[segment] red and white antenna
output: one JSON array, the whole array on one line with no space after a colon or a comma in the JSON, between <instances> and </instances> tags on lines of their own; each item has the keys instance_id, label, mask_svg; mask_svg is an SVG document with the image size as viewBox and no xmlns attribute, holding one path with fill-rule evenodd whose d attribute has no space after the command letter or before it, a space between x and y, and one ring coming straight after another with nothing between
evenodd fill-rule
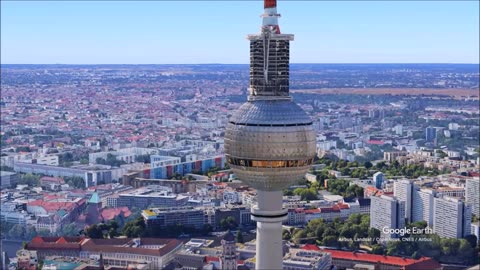
<instances>
[{"instance_id":1,"label":"red and white antenna","mask_svg":"<svg viewBox=\"0 0 480 270\"><path fill-rule=\"evenodd\" d=\"M268 29L271 33L280 34L280 29L278 23L278 18L281 15L277 13L277 1L275 0L264 0L264 14L262 14L263 19L262 30L263 31Z\"/></svg>"}]
</instances>

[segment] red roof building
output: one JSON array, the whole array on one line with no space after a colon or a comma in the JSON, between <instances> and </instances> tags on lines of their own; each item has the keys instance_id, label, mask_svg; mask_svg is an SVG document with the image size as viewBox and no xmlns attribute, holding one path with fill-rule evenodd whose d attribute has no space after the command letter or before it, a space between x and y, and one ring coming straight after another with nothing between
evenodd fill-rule
<instances>
[{"instance_id":1,"label":"red roof building","mask_svg":"<svg viewBox=\"0 0 480 270\"><path fill-rule=\"evenodd\" d=\"M324 249L321 251L331 253L332 257L332 263L338 268L352 268L356 264L368 264L377 265L376 269L381 270L442 270L442 265L433 259L427 257L423 257L417 260L409 258L379 255L345 251Z\"/></svg>"}]
</instances>

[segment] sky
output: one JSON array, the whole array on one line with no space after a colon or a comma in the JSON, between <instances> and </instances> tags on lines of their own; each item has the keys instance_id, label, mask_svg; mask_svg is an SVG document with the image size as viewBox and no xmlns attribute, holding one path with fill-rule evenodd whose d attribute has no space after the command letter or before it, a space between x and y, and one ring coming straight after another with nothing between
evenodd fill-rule
<instances>
[{"instance_id":1,"label":"sky","mask_svg":"<svg viewBox=\"0 0 480 270\"><path fill-rule=\"evenodd\" d=\"M262 1L95 1L1 1L1 64L194 64L209 63L246 64L249 60L249 45L245 35L259 33L263 8ZM278 1L278 10L283 16L278 20L283 33L296 34L291 46L291 63L479 63L479 1L298 1Z\"/></svg>"}]
</instances>

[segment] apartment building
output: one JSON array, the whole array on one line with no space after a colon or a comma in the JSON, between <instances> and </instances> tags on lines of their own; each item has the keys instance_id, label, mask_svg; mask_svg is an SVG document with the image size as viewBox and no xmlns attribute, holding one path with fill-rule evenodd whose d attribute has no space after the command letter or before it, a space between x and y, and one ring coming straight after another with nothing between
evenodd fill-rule
<instances>
[{"instance_id":1,"label":"apartment building","mask_svg":"<svg viewBox=\"0 0 480 270\"><path fill-rule=\"evenodd\" d=\"M370 228L375 228L381 231L381 236L387 239L390 238L395 238L400 235L384 230L399 229L405 227L405 202L401 201L394 197L390 197L383 195L379 197L373 196L371 198L370 221Z\"/></svg>"},{"instance_id":2,"label":"apartment building","mask_svg":"<svg viewBox=\"0 0 480 270\"><path fill-rule=\"evenodd\" d=\"M441 198L434 198L433 228L435 233L442 237L455 238L461 238L471 234L471 216L472 214L470 205L469 205L458 199L447 197Z\"/></svg>"},{"instance_id":3,"label":"apartment building","mask_svg":"<svg viewBox=\"0 0 480 270\"><path fill-rule=\"evenodd\" d=\"M478 217L480 217L480 178L476 177L477 178L467 178L466 180L465 193L465 202L470 205L472 209L472 213L476 215Z\"/></svg>"}]
</instances>

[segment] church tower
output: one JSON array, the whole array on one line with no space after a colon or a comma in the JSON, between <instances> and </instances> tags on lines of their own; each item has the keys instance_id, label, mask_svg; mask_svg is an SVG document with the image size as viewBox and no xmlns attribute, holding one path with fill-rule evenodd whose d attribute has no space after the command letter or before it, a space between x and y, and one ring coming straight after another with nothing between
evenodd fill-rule
<instances>
[{"instance_id":1,"label":"church tower","mask_svg":"<svg viewBox=\"0 0 480 270\"><path fill-rule=\"evenodd\" d=\"M237 264L236 243L235 238L233 234L229 231L224 235L224 236L222 240L221 239L222 249L222 254L220 258L220 268L223 270L237 270Z\"/></svg>"},{"instance_id":2,"label":"church tower","mask_svg":"<svg viewBox=\"0 0 480 270\"><path fill-rule=\"evenodd\" d=\"M90 199L88 200L87 207L86 224L90 225L99 223L100 221L100 211L102 207L102 203L96 190L95 190Z\"/></svg>"}]
</instances>

